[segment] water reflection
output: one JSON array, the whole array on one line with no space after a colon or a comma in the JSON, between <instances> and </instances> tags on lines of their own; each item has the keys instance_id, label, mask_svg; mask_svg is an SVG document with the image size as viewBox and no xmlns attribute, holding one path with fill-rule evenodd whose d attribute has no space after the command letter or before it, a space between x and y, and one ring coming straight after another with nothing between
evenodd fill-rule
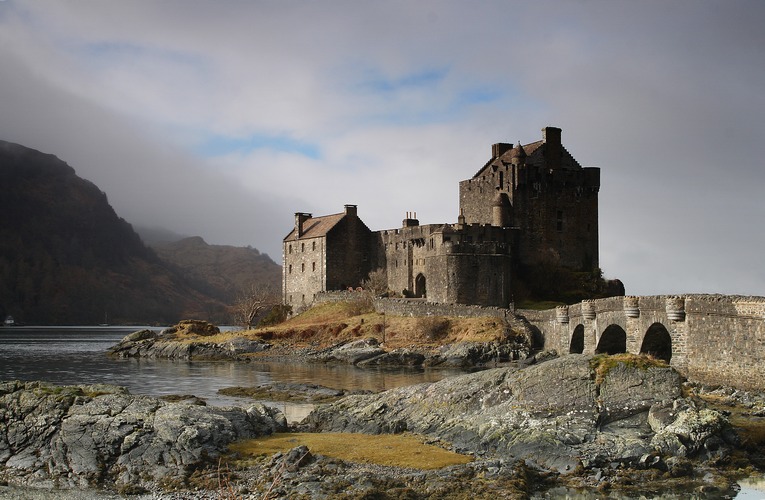
<instances>
[{"instance_id":1,"label":"water reflection","mask_svg":"<svg viewBox=\"0 0 765 500\"><path fill-rule=\"evenodd\" d=\"M353 366L275 362L191 362L178 360L123 359L117 360L108 358L105 353L108 348L139 327L81 328L28 328L0 329L0 380L42 380L64 385L105 383L125 386L134 394L157 396L176 394L195 395L214 405L247 405L253 400L219 395L218 390L225 387L238 386L251 387L275 381L317 384L337 389L381 391L401 386L433 381L462 372L457 370L419 369L360 369ZM313 405L267 402L282 409L290 421L299 421L312 409Z\"/></svg>"}]
</instances>

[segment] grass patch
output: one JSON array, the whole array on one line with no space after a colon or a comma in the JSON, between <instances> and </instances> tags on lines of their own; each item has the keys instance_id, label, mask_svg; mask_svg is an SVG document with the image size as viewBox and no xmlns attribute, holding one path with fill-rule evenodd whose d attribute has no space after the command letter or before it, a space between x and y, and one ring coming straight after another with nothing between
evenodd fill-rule
<instances>
[{"instance_id":1,"label":"grass patch","mask_svg":"<svg viewBox=\"0 0 765 500\"><path fill-rule=\"evenodd\" d=\"M618 365L622 364L627 366L645 370L656 367L668 367L667 363L662 360L650 356L625 353L611 355L603 354L599 354L593 357L590 361L590 368L594 371L596 384L601 384L609 372Z\"/></svg>"},{"instance_id":2,"label":"grass patch","mask_svg":"<svg viewBox=\"0 0 765 500\"><path fill-rule=\"evenodd\" d=\"M288 320L285 324L294 325L315 324L319 323L338 322L351 317L357 316L371 312L371 308L366 308L360 307L357 301L339 301L337 302L329 302L316 305L294 317Z\"/></svg>"},{"instance_id":3,"label":"grass patch","mask_svg":"<svg viewBox=\"0 0 765 500\"><path fill-rule=\"evenodd\" d=\"M421 438L411 434L394 434L373 435L350 433L284 433L256 439L239 441L230 445L229 449L244 458L262 455L271 455L277 452L284 452L301 445L307 446L311 452L351 462L373 464L427 470L439 469L447 466L467 463L473 461L471 457L455 453L433 445L424 444Z\"/></svg>"}]
</instances>

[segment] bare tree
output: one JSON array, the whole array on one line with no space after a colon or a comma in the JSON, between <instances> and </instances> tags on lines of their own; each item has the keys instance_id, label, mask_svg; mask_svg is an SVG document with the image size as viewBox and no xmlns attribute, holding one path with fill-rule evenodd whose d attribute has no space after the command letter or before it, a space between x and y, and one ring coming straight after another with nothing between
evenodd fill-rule
<instances>
[{"instance_id":1,"label":"bare tree","mask_svg":"<svg viewBox=\"0 0 765 500\"><path fill-rule=\"evenodd\" d=\"M388 291L388 285L387 274L385 270L381 268L375 270L370 272L367 279L362 282L362 287L374 297L380 297Z\"/></svg>"},{"instance_id":2,"label":"bare tree","mask_svg":"<svg viewBox=\"0 0 765 500\"><path fill-rule=\"evenodd\" d=\"M246 327L251 328L256 324L259 317L273 307L281 302L279 293L273 285L260 283L250 285L250 287L239 294L234 304L234 308L235 320Z\"/></svg>"}]
</instances>

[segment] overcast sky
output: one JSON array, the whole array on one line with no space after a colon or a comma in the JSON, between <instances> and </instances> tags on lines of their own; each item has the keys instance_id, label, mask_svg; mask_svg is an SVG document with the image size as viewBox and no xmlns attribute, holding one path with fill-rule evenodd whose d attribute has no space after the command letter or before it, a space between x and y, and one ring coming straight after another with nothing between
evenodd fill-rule
<instances>
[{"instance_id":1,"label":"overcast sky","mask_svg":"<svg viewBox=\"0 0 765 500\"><path fill-rule=\"evenodd\" d=\"M135 225L162 227L203 238L211 244L253 245L281 264L281 241L294 224L294 211L312 212L315 216L341 212L344 204L358 204L360 216L372 230L398 227L407 211L416 211L422 224L455 222L458 214L458 181L471 177L491 156L491 143L539 140L543 126L560 126L564 145L582 165L601 167L600 216L600 262L606 276L622 278L628 294L723 293L765 295L765 200L765 167L765 3L760 0L616 1L360 1L0 0L0 138L57 155L105 191L119 215Z\"/></svg>"}]
</instances>

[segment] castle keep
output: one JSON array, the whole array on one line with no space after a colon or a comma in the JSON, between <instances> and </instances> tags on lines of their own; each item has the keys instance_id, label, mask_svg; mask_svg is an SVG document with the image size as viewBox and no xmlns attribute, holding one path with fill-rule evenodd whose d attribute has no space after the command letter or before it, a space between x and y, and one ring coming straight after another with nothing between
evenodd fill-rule
<instances>
[{"instance_id":1,"label":"castle keep","mask_svg":"<svg viewBox=\"0 0 765 500\"><path fill-rule=\"evenodd\" d=\"M433 302L508 307L513 300L513 282L519 269L542 264L552 264L578 271L591 271L598 268L598 194L600 183L600 168L581 166L561 143L561 128L547 127L542 130L542 139L526 145L502 143L492 145L491 157L475 175L459 184L459 216L456 224L420 225L415 214L408 213L400 228L372 232L358 216L356 205L346 205L342 213L318 217L305 213L295 213L295 226L283 240L283 302L298 310L310 304L319 292L359 287L373 270L385 269L389 290Z\"/></svg>"}]
</instances>

